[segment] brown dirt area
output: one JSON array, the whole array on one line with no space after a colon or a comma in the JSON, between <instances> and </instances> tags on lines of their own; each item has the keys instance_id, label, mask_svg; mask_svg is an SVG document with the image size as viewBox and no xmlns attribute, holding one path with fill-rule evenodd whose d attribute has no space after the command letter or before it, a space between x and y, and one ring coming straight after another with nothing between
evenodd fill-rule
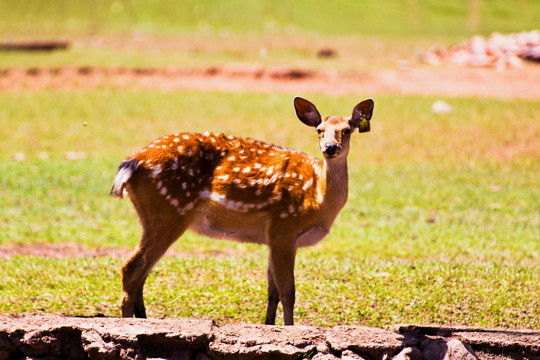
<instances>
[{"instance_id":1,"label":"brown dirt area","mask_svg":"<svg viewBox=\"0 0 540 360\"><path fill-rule=\"evenodd\" d=\"M0 245L0 260L12 259L15 256L30 256L48 258L85 257L91 258L104 256L122 259L126 259L134 249L123 247L116 248L102 247L92 248L81 244L64 242L60 244L44 243L34 243L30 244L12 243L4 245ZM201 252L180 251L173 249L169 249L165 256L168 257L184 257L201 256ZM232 249L228 250L212 251L202 256L221 257L233 258L239 255Z\"/></svg>"},{"instance_id":2,"label":"brown dirt area","mask_svg":"<svg viewBox=\"0 0 540 360\"><path fill-rule=\"evenodd\" d=\"M435 67L420 66L403 69L376 69L361 71L308 70L283 66L271 66L267 67L246 63L232 63L218 67L196 68L103 68L99 67L19 68L0 69L0 91L13 91L55 89L89 89L106 87L148 89L167 91L190 89L196 90L298 93L316 93L337 95L352 94L412 94L438 96L469 96L507 98L540 99L540 66L526 63L523 67L498 71L488 68L451 67L447 66Z\"/></svg>"}]
</instances>

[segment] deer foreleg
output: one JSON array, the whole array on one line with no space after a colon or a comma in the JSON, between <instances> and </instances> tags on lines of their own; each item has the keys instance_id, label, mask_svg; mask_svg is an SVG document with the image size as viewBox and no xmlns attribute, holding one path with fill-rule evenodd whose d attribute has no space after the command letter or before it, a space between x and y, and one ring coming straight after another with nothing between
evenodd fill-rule
<instances>
[{"instance_id":1,"label":"deer foreleg","mask_svg":"<svg viewBox=\"0 0 540 360\"><path fill-rule=\"evenodd\" d=\"M288 245L284 247L270 247L270 262L269 266L272 270L274 282L274 288L271 289L271 284L269 281L269 289L274 292L271 294L269 290L269 300L267 311L267 322L275 319L275 307L277 307L277 303L275 299L275 291L276 289L283 307L284 315L284 325L293 325L293 309L295 300L294 266L296 251L294 245ZM273 319L272 316L268 317L268 315L273 315ZM272 300L270 297L272 294Z\"/></svg>"}]
</instances>

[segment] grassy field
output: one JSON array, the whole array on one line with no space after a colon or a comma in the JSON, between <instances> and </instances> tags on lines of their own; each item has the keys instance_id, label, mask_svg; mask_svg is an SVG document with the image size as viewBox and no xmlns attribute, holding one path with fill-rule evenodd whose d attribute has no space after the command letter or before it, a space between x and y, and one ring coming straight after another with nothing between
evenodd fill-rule
<instances>
[{"instance_id":1,"label":"grassy field","mask_svg":"<svg viewBox=\"0 0 540 360\"><path fill-rule=\"evenodd\" d=\"M200 1L140 0L91 1L41 0L14 3L7 0L0 0L0 41L68 40L72 45L69 51L44 54L0 53L0 67L19 66L55 66L68 65L96 66L213 66L228 61L335 68L360 69L367 67L394 66L402 59L416 60L419 53L431 46L449 46L477 34L488 35L495 31L507 33L537 29L540 15L540 2L533 0L522 0L511 4L501 0L479 1L481 6L475 9L469 5L475 1L406 0L391 0L383 2L375 0L298 1L242 0L223 1L209 0ZM333 59L316 60L315 53L322 47L331 47L340 55Z\"/></svg>"},{"instance_id":2,"label":"grassy field","mask_svg":"<svg viewBox=\"0 0 540 360\"><path fill-rule=\"evenodd\" d=\"M377 97L372 133L356 135L351 153L351 196L328 239L315 247L299 251L297 266L298 299L297 316L298 324L358 324L385 326L395 323L426 323L539 328L540 201L538 147L540 105L537 101L448 98L455 110L451 115L434 115L429 108L436 98L392 95ZM93 91L0 93L0 244L80 243L91 247L134 247L141 235L131 203L107 197L118 163L126 156L165 132L213 130L250 136L317 154L316 135L295 119L290 95L237 93L162 92L101 89ZM196 255L162 260L151 275L145 291L150 316L196 316L212 318L221 323L234 321L261 322L265 299L266 248L207 239L189 233L173 247ZM119 316L119 259L104 258L47 259L21 256L0 262L0 313L15 314L26 311L92 315L98 313ZM353 97L312 96L322 113L347 114L360 99ZM67 160L68 152L85 153L82 160ZM25 161L14 161L17 152L25 155Z\"/></svg>"},{"instance_id":3,"label":"grassy field","mask_svg":"<svg viewBox=\"0 0 540 360\"><path fill-rule=\"evenodd\" d=\"M388 1L366 0L356 2L337 0L333 2L301 0L294 1L246 0L219 1L213 0L189 0L178 2L167 0L149 0L83 1L75 2L64 0L39 0L14 4L6 0L1 0L0 5L2 16L0 27L5 36L23 35L71 34L78 35L106 34L131 31L153 33L203 33L225 36L240 33L259 35L280 32L310 32L323 35L361 35L389 37L424 37L439 36L444 38L470 35L473 31L488 34L493 31L510 32L532 29L538 27L537 16L540 11L540 4L533 0L523 0L511 5L502 0L478 1L480 6L474 7L475 2L462 0L450 2L435 0Z\"/></svg>"},{"instance_id":4,"label":"grassy field","mask_svg":"<svg viewBox=\"0 0 540 360\"><path fill-rule=\"evenodd\" d=\"M540 142L540 102L510 99L444 98L455 110L447 115L434 115L430 105L440 97L389 95L377 96L371 134L354 135L350 158L350 199L327 239L315 247L299 251L296 268L297 288L296 320L298 324L387 326L397 323L457 324L515 328L540 328ZM400 59L414 59L418 50L434 44L449 45L477 33L511 32L535 29L540 13L540 2L525 0L510 4L501 0L484 1L476 16L468 1L443 2L438 0L337 2L307 1L181 1L160 0L79 2L61 0L20 2L0 0L0 41L66 39L74 44L68 51L47 54L0 53L0 67L115 66L212 66L237 62L344 70L394 67ZM253 137L318 155L315 134L295 119L291 94L268 94L138 90L101 88L92 90L0 91L0 246L80 243L90 248L134 248L141 234L132 204L108 197L117 166L126 156L161 135L181 131L213 131ZM193 316L211 318L219 322L262 322L265 304L267 250L263 247L207 239L188 233L172 247L187 256L163 258L149 277L145 291L149 317ZM118 316L120 289L119 268L123 260L111 257L50 259L25 255L0 261L0 314L31 312ZM310 95L322 113L347 115L362 97ZM337 49L339 56L333 59L316 59L316 50L327 45Z\"/></svg>"}]
</instances>

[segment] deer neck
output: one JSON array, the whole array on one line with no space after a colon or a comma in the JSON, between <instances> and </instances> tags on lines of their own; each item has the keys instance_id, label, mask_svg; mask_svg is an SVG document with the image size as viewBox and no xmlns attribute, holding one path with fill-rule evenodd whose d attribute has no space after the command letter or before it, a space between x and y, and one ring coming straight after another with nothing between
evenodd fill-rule
<instances>
[{"instance_id":1,"label":"deer neck","mask_svg":"<svg viewBox=\"0 0 540 360\"><path fill-rule=\"evenodd\" d=\"M348 195L348 175L347 158L342 159L333 159L329 160L325 159L323 166L322 177L320 185L320 193L322 196L321 207L322 213L327 215L332 218L332 222L346 203Z\"/></svg>"}]
</instances>

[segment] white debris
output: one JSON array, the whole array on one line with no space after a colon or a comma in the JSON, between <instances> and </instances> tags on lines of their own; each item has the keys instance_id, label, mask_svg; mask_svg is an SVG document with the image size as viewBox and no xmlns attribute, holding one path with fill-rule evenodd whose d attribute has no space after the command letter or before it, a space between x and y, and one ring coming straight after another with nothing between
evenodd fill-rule
<instances>
[{"instance_id":1,"label":"white debris","mask_svg":"<svg viewBox=\"0 0 540 360\"><path fill-rule=\"evenodd\" d=\"M438 114L446 114L451 113L453 109L451 105L442 100L436 100L432 105L432 109L433 113Z\"/></svg>"},{"instance_id":2,"label":"white debris","mask_svg":"<svg viewBox=\"0 0 540 360\"><path fill-rule=\"evenodd\" d=\"M503 70L509 67L514 68L522 66L522 59L526 59L534 61L540 61L540 33L537 29L529 32L524 32L504 35L499 33L494 33L487 39L480 35L473 36L471 39L445 49L431 49L422 55L422 61L434 65L445 64L451 64L463 66L486 67L492 67L498 70Z\"/></svg>"},{"instance_id":3,"label":"white debris","mask_svg":"<svg viewBox=\"0 0 540 360\"><path fill-rule=\"evenodd\" d=\"M20 152L17 152L13 154L13 159L16 161L24 161L26 160L26 156L25 154Z\"/></svg>"},{"instance_id":4,"label":"white debris","mask_svg":"<svg viewBox=\"0 0 540 360\"><path fill-rule=\"evenodd\" d=\"M79 152L69 151L65 153L65 158L68 160L83 160L87 158L87 153L85 152Z\"/></svg>"}]
</instances>

